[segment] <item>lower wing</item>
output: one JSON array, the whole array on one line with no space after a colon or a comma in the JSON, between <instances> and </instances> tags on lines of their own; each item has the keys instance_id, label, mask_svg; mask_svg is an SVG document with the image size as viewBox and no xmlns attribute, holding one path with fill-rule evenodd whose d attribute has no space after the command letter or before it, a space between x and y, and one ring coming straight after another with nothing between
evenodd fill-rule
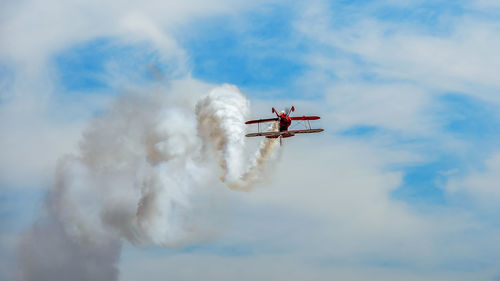
<instances>
[{"instance_id":1,"label":"lower wing","mask_svg":"<svg viewBox=\"0 0 500 281\"><path fill-rule=\"evenodd\" d=\"M323 129L307 129L303 130L292 130L279 132L279 131L264 132L254 133L247 134L246 137L255 137L259 136L272 137L277 137L282 135L285 136L292 136L296 134L309 133L318 133L324 131Z\"/></svg>"},{"instance_id":2,"label":"lower wing","mask_svg":"<svg viewBox=\"0 0 500 281\"><path fill-rule=\"evenodd\" d=\"M252 133L246 134L246 137L255 137L260 136L271 137L275 136L276 137L281 135L286 132L272 131L270 132L266 132Z\"/></svg>"},{"instance_id":3,"label":"lower wing","mask_svg":"<svg viewBox=\"0 0 500 281\"><path fill-rule=\"evenodd\" d=\"M293 135L295 134L310 133L318 133L324 131L323 129L306 129L302 130L290 130L282 133L289 133Z\"/></svg>"}]
</instances>

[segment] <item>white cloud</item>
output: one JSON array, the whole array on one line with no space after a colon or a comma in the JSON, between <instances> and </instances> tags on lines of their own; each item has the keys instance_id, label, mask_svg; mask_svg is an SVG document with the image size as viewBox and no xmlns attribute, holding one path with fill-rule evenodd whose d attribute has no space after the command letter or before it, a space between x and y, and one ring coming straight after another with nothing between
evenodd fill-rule
<instances>
[{"instance_id":1,"label":"white cloud","mask_svg":"<svg viewBox=\"0 0 500 281\"><path fill-rule=\"evenodd\" d=\"M147 271L151 280L170 278L177 280L217 279L222 280L250 280L270 278L274 280L331 280L332 276L339 280L487 280L495 277L497 273L494 258L498 249L498 231L481 221L476 221L469 211L440 207L425 213L418 212L409 205L393 200L390 194L401 182L401 174L386 169L388 165L413 160L412 156L404 152L386 150L360 143L345 142L339 139L319 135L288 139L285 144L280 166L274 173L270 182L249 193L233 195L232 221L222 238L214 242L186 252L153 252L126 248L121 266L123 280L134 280Z\"/></svg>"},{"instance_id":2,"label":"white cloud","mask_svg":"<svg viewBox=\"0 0 500 281\"><path fill-rule=\"evenodd\" d=\"M50 181L55 163L62 153L72 151L79 137L82 126L81 121L74 122L58 121L53 120L50 112L46 112L45 105L35 104L31 101L26 102L17 100L7 105L3 105L0 110L0 119L4 120L0 125L1 136L0 141L0 181L4 187L14 187L18 186L29 187L36 187L45 186Z\"/></svg>"},{"instance_id":3,"label":"white cloud","mask_svg":"<svg viewBox=\"0 0 500 281\"><path fill-rule=\"evenodd\" d=\"M477 16L456 16L443 23L450 26L450 31L436 35L423 32L421 26L412 25L404 22L398 25L378 20L367 14L345 27L332 28L332 21L336 15L320 4L311 7L303 13L303 18L295 24L297 29L317 42L358 57L364 64L360 66L354 66L354 71L360 68L366 73L371 73L382 79L401 79L415 83L425 89L432 89L442 91L461 91L485 99L499 101L495 91L500 85L495 74L500 65L495 46L500 43L500 30L498 22L481 18ZM345 71L340 69L340 74ZM357 12L363 14L363 10ZM313 63L317 64L317 58Z\"/></svg>"},{"instance_id":4,"label":"white cloud","mask_svg":"<svg viewBox=\"0 0 500 281\"><path fill-rule=\"evenodd\" d=\"M415 135L423 135L434 130L433 120L425 114L424 109L428 107L431 102L431 98L428 93L419 88L409 84L400 84L396 83L386 84L371 84L367 83L347 84L334 85L327 91L327 99L331 107L332 112L329 116L338 129L347 129L353 126L360 125L374 126Z\"/></svg>"},{"instance_id":5,"label":"white cloud","mask_svg":"<svg viewBox=\"0 0 500 281\"><path fill-rule=\"evenodd\" d=\"M175 43L169 39L167 34L180 24L185 23L196 18L231 13L257 4L255 3L250 4L245 1L238 2L222 0L201 2L195 1L185 1L181 2L169 1L124 2L120 1L48 1L31 0L14 5L2 15L2 41L6 42L0 50L1 55L24 61L31 61L35 58L46 59L48 55L77 43L93 38L102 37L125 36L125 38L133 38L137 36L157 42L164 47L168 46L174 47Z\"/></svg>"},{"instance_id":6,"label":"white cloud","mask_svg":"<svg viewBox=\"0 0 500 281\"><path fill-rule=\"evenodd\" d=\"M483 12L498 12L499 7L500 9L500 4L498 1L492 0L479 0L475 1L471 1L470 5L468 5L472 8L478 9L479 10Z\"/></svg>"},{"instance_id":7,"label":"white cloud","mask_svg":"<svg viewBox=\"0 0 500 281\"><path fill-rule=\"evenodd\" d=\"M500 106L498 91L500 84L497 75L500 64L496 46L500 45L500 26L497 20L490 17L481 17L481 12L450 15L438 15L438 26L427 29L420 23L402 21L398 25L392 21L376 18L374 11L386 7L414 9L421 1L412 1L396 4L390 1L371 3L348 11L353 13L348 16L332 9L326 1L317 1L301 6L300 18L294 22L296 30L307 38L312 51L304 59L311 67L298 83L304 87L324 89L330 113L326 115L334 130L344 130L358 126L371 126L392 132L404 137L415 137L431 139L442 151L463 151L470 148L464 141L450 136L442 128L448 120L442 119L442 108L438 108L439 96L450 92L464 94Z\"/></svg>"},{"instance_id":8,"label":"white cloud","mask_svg":"<svg viewBox=\"0 0 500 281\"><path fill-rule=\"evenodd\" d=\"M496 209L498 204L500 201L500 152L495 152L487 158L484 163L484 168L470 167L471 171L463 177L459 175L459 176L452 177L446 186L446 190L453 196L456 195L465 194L469 197L476 199L480 207L484 207Z\"/></svg>"},{"instance_id":9,"label":"white cloud","mask_svg":"<svg viewBox=\"0 0 500 281\"><path fill-rule=\"evenodd\" d=\"M477 279L488 280L495 272L479 273L446 271L442 272L416 272L412 270L396 269L389 266L385 267L367 266L360 267L344 262L341 266L327 264L319 265L309 262L305 262L292 255L282 255L229 257L214 255L181 254L168 257L152 257L148 255L140 255L136 258L124 261L122 271L124 281L136 280L144 277L144 273L148 272L148 279L152 281L170 279L182 281L187 280L265 280L269 279L276 280L340 280L344 281L353 280L400 280L404 281L429 280L473 280Z\"/></svg>"},{"instance_id":10,"label":"white cloud","mask_svg":"<svg viewBox=\"0 0 500 281\"><path fill-rule=\"evenodd\" d=\"M430 224L412 212L404 203L391 200L390 193L402 183L402 173L387 171L386 167L392 164L413 160L412 156L402 152L383 150L361 144L350 143L325 137L320 140L313 136L299 137L287 142L280 167L275 173L274 182L264 190L252 195L271 204L306 213L320 221L321 229L304 232L319 237L309 237L310 241L302 241L292 233L289 237L294 237L296 244L310 249L309 254L342 257L359 258L363 255L375 252L381 255L401 255L398 249L392 249L388 244L397 243L406 245L405 250L413 255L429 247L422 247L426 242L426 230L430 230Z\"/></svg>"},{"instance_id":11,"label":"white cloud","mask_svg":"<svg viewBox=\"0 0 500 281\"><path fill-rule=\"evenodd\" d=\"M29 0L15 3L6 3L0 14L0 64L4 64L14 75L9 87L2 89L9 93L0 93L1 98L7 97L4 103L0 104L0 115L2 120L9 120L0 124L2 135L0 139L0 181L2 185L19 186L38 186L46 184L57 158L63 154L73 151L86 118L107 103L110 98L90 94L79 105L61 101L53 96L58 91L57 84L58 78L51 61L58 52L96 38L112 38L123 44L149 43L158 53L163 62L173 66L169 78L193 80L189 78L188 56L172 35L179 26L199 18L233 13L253 7L262 2L232 1L149 1L145 2L101 1L49 1ZM116 65L106 65L105 80L118 90L128 89L135 87Z\"/></svg>"},{"instance_id":12,"label":"white cloud","mask_svg":"<svg viewBox=\"0 0 500 281\"><path fill-rule=\"evenodd\" d=\"M445 208L426 214L419 213L406 203L394 200L390 195L402 182L403 173L388 169L406 162L422 161L422 156L409 151L381 148L377 143L355 142L330 137L328 131L319 135L295 137L286 141L281 163L270 184L254 192L235 195L236 209L252 212L260 206L274 206L289 214L266 220L272 213L258 216L263 220L242 230L230 229L227 235L234 244L271 243L289 250L286 254L267 253L238 258L196 253L157 259L136 251L121 264L123 280L135 280L147 274L149 280L162 280L168 277L178 280L209 279L307 279L376 280L465 280L486 279L494 274L491 266L479 272L460 273L435 268L448 262L452 265L494 257L496 229L487 232L483 222L474 223L469 212ZM275 104L292 103L305 114L321 114L324 119L317 123L335 131L358 125L371 125L412 135L439 136L437 120L427 114L435 94L441 91L462 91L489 100L499 100L493 93L500 85L494 74L500 65L495 48L499 42L498 25L460 17L450 34L440 37L423 34L407 26L394 27L375 20L361 21L351 26L337 30L329 27L331 16L324 7L311 5L304 12L304 18L296 27L316 44L323 44L349 54L338 59L326 52L313 53L308 58L313 68L300 83L307 85L320 84L327 89L325 101L300 103L281 100ZM55 119L52 112L62 110L52 99L54 78L48 60L59 51L95 37L112 37L125 42L150 42L166 60L177 62L179 75L189 77L188 56L173 36L176 27L197 18L225 14L234 14L255 4L226 1L201 2L195 1L134 3L87 1L63 2L28 1L10 5L2 16L0 41L9 43L0 45L0 58L8 62L17 75L13 86L14 100L0 105L1 124L0 153L0 182L12 185L33 185L45 181L57 157L73 149L90 110L103 107L107 100L100 97L64 111L68 120ZM463 181L457 179L448 186L450 191L467 191L483 198L497 198L496 184L500 158L496 155L488 162L486 171L472 173ZM207 91L207 84L188 78L174 83L172 87L188 87L198 93ZM413 265L397 269L368 264L379 260ZM384 81L379 83L359 82L367 72ZM235 226L244 225L251 219L237 215ZM333 266L319 266L312 263L331 258ZM283 218L293 225L280 228L275 223ZM300 218L312 223L313 227L307 224L301 229ZM360 67L350 55L367 63ZM335 83L328 75L333 73L339 80ZM257 113L269 113L270 108L266 107ZM480 234L468 235L466 231L476 231Z\"/></svg>"}]
</instances>

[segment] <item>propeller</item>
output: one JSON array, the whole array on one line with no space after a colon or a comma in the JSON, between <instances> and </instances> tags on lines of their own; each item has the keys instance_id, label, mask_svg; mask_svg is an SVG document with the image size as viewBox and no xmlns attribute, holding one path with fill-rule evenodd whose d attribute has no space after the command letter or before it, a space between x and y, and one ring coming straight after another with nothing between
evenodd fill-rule
<instances>
[{"instance_id":1,"label":"propeller","mask_svg":"<svg viewBox=\"0 0 500 281\"><path fill-rule=\"evenodd\" d=\"M285 112L284 110L286 116L289 116L291 112L294 112L295 110L294 106L289 107L291 108L285 108ZM274 112L281 121L281 117L278 113L274 107L272 108L272 112L273 114Z\"/></svg>"}]
</instances>

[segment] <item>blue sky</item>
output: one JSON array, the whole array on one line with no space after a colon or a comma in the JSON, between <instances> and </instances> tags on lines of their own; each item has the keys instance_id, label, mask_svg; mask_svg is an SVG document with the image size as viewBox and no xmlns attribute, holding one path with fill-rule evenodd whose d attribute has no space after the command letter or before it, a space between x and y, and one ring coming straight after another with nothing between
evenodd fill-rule
<instances>
[{"instance_id":1,"label":"blue sky","mask_svg":"<svg viewBox=\"0 0 500 281\"><path fill-rule=\"evenodd\" d=\"M194 77L215 83L230 83L239 85L240 87L258 90L286 89L288 94L293 88L289 85L306 70L307 66L300 55L307 51L307 45L294 37L292 24L289 20L295 13L291 8L284 5L270 5L245 13L243 17L221 18L198 22L187 28L187 37L183 43L190 56L190 62L192 66L192 73Z\"/></svg>"},{"instance_id":2,"label":"blue sky","mask_svg":"<svg viewBox=\"0 0 500 281\"><path fill-rule=\"evenodd\" d=\"M254 117L294 103L298 113L320 115L325 134L288 140L275 171L261 187L248 193L221 191L229 202L224 225L214 237L172 249L153 245L138 248L125 241L119 265L121 280L135 280L147 269L149 281L169 277L179 280L193 280L200 276L187 270L194 265L208 272L207 279L233 279L244 274L249 280L266 277L327 279L337 275L338 279L457 280L498 280L500 273L498 203L500 199L500 152L497 144L500 139L499 59L496 46L500 45L500 6L494 1L314 1L308 4L292 1L212 1L205 3L192 0L178 5L154 1L142 4L94 3L65 3L26 0L20 4L2 4L0 41L8 43L0 47L0 150L0 261L16 260L16 239L36 221L46 193L53 186L56 163L63 155L76 154L83 131L93 117L106 114L111 103L128 93L183 88L205 90L226 83L237 85L249 98ZM0 265L0 279L13 280L15 273Z\"/></svg>"}]
</instances>

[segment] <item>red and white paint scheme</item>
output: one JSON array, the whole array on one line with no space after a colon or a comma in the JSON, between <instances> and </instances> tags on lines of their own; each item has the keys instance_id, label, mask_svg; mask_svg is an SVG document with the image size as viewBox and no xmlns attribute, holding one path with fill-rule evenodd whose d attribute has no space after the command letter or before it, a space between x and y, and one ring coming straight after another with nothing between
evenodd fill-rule
<instances>
[{"instance_id":1,"label":"red and white paint scheme","mask_svg":"<svg viewBox=\"0 0 500 281\"><path fill-rule=\"evenodd\" d=\"M280 146L282 142L282 138L286 138L294 136L295 134L310 133L318 133L323 131L323 129L312 129L310 124L310 120L317 120L321 118L318 116L307 116L289 117L290 113L295 111L294 105L286 111L288 112L282 111L278 113L273 106L272 113L275 113L277 117L275 118L262 119L252 120L245 122L245 124L258 124L258 133L250 133L245 136L248 137L252 137L263 136L267 138L280 138ZM260 123L264 123L266 122L279 122L276 131L272 131L260 132ZM306 128L301 130L288 130L293 120L303 121Z\"/></svg>"}]
</instances>

